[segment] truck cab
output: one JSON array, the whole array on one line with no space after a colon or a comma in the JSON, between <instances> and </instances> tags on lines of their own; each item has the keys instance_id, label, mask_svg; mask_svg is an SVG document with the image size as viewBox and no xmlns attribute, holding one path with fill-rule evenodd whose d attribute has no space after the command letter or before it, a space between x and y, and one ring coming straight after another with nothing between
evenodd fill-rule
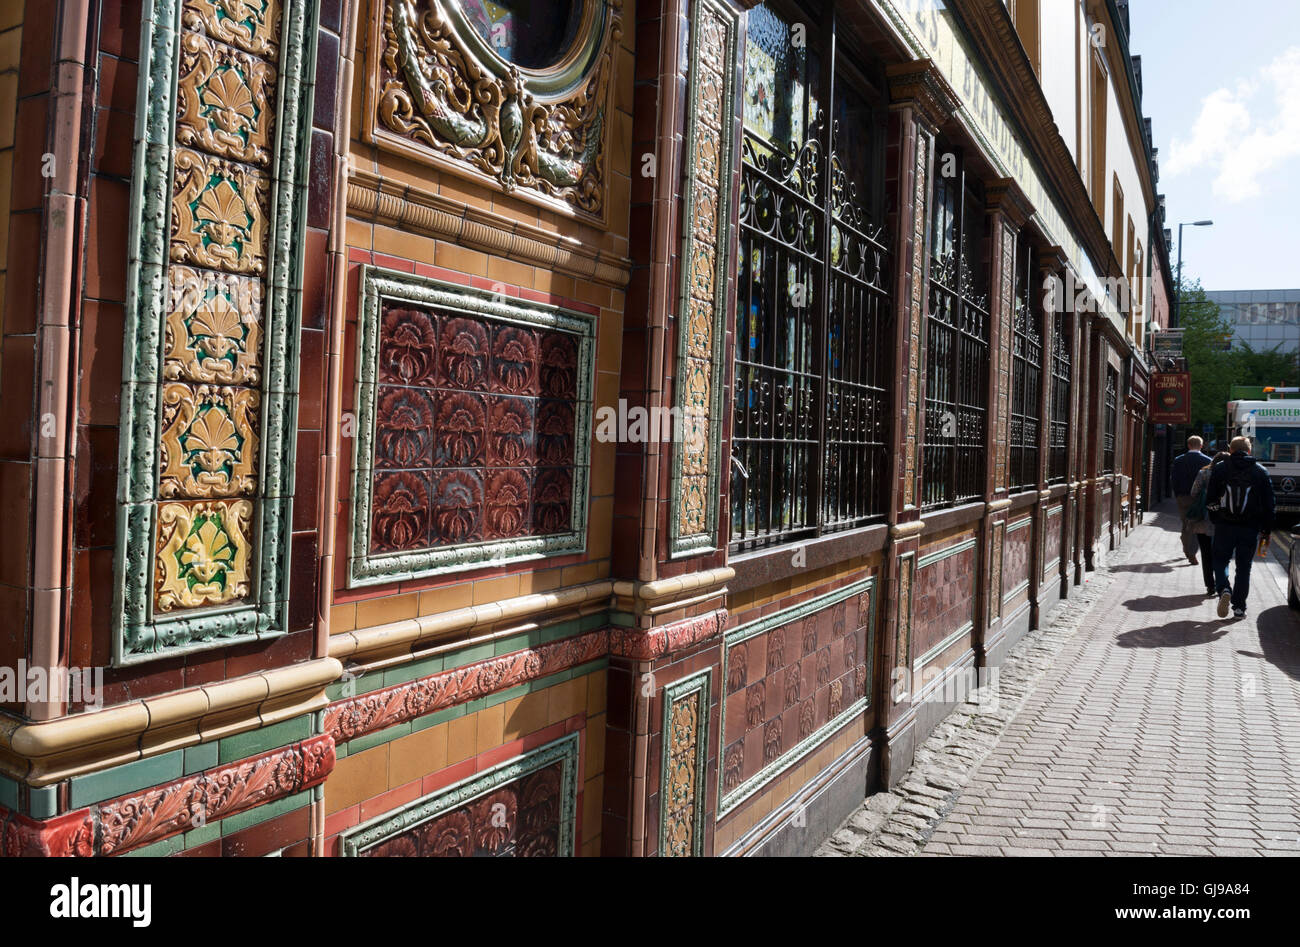
<instances>
[{"instance_id":1,"label":"truck cab","mask_svg":"<svg viewBox=\"0 0 1300 947\"><path fill-rule=\"evenodd\" d=\"M1227 429L1229 439L1239 435L1250 437L1253 446L1252 453L1269 472L1276 498L1276 509L1279 514L1300 515L1300 389L1271 389L1265 388L1265 399L1241 399L1228 402Z\"/></svg>"}]
</instances>

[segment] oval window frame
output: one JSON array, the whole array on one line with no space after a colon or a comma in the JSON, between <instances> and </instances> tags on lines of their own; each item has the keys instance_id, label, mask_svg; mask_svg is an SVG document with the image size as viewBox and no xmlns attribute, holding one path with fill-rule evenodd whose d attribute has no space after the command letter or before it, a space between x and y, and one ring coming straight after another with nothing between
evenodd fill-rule
<instances>
[{"instance_id":1,"label":"oval window frame","mask_svg":"<svg viewBox=\"0 0 1300 947\"><path fill-rule=\"evenodd\" d=\"M551 66L539 69L520 66L502 57L481 35L465 15L457 0L432 0L441 7L454 31L476 59L498 77L504 79L517 72L529 92L542 97L557 97L569 92L585 79L602 49L609 15L609 0L579 0L583 9L574 39L559 61Z\"/></svg>"}]
</instances>

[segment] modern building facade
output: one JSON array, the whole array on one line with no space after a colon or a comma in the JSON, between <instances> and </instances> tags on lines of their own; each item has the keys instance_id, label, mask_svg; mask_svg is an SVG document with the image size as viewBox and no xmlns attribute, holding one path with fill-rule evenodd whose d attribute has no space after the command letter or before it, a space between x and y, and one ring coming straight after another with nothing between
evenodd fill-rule
<instances>
[{"instance_id":1,"label":"modern building facade","mask_svg":"<svg viewBox=\"0 0 1300 947\"><path fill-rule=\"evenodd\" d=\"M1300 289L1285 290L1206 291L1205 297L1219 306L1221 317L1233 324L1232 346L1246 344L1258 352L1276 348L1283 352L1297 352L1300 348Z\"/></svg>"},{"instance_id":2,"label":"modern building facade","mask_svg":"<svg viewBox=\"0 0 1300 947\"><path fill-rule=\"evenodd\" d=\"M9 542L0 553L0 668L16 669L0 699L0 833L4 854L377 855L731 855L810 852L866 795L898 779L963 682L1049 616L1136 522L1145 450L1145 326L1162 303L1150 287L1163 228L1124 8L1106 0L885 0L747 5L724 0L360 0L151 0L21 0L0 24L0 193L4 193L0 469Z\"/></svg>"}]
</instances>

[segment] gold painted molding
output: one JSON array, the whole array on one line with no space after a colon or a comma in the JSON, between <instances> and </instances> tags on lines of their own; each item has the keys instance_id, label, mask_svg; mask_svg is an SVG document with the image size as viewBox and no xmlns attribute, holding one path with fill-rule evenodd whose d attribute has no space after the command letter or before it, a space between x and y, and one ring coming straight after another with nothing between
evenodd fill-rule
<instances>
[{"instance_id":1,"label":"gold painted molding","mask_svg":"<svg viewBox=\"0 0 1300 947\"><path fill-rule=\"evenodd\" d=\"M918 519L907 523L891 525L889 529L891 539L899 540L905 539L915 535L920 535L924 529L927 522L923 519Z\"/></svg>"},{"instance_id":2,"label":"gold painted molding","mask_svg":"<svg viewBox=\"0 0 1300 947\"><path fill-rule=\"evenodd\" d=\"M1010 498L1005 498L993 501L986 503L986 514L999 512L1010 507L1012 502Z\"/></svg>"},{"instance_id":3,"label":"gold painted molding","mask_svg":"<svg viewBox=\"0 0 1300 947\"><path fill-rule=\"evenodd\" d=\"M347 190L347 210L357 217L396 224L407 230L453 241L463 246L530 264L558 270L567 274L621 289L626 286L630 277L631 260L591 249L578 240L486 210L467 206L408 184L386 180L366 172L356 172L349 180Z\"/></svg>"},{"instance_id":4,"label":"gold painted molding","mask_svg":"<svg viewBox=\"0 0 1300 947\"><path fill-rule=\"evenodd\" d=\"M410 650L421 642L488 625L528 618L534 618L562 609L576 607L595 600L608 599L615 584L607 579L554 592L534 593L485 604L468 606L437 614L402 620L332 635L329 644L330 659L372 662Z\"/></svg>"},{"instance_id":5,"label":"gold painted molding","mask_svg":"<svg viewBox=\"0 0 1300 947\"><path fill-rule=\"evenodd\" d=\"M342 663L331 656L96 711L43 722L28 722L0 714L0 771L37 788L69 778L254 729L324 708L328 703L324 687L342 676Z\"/></svg>"},{"instance_id":6,"label":"gold painted molding","mask_svg":"<svg viewBox=\"0 0 1300 947\"><path fill-rule=\"evenodd\" d=\"M731 567L719 567L713 569L705 570L647 582L617 581L613 583L613 591L617 596L645 601L656 601L687 592L703 590L718 587L735 577L736 571Z\"/></svg>"}]
</instances>

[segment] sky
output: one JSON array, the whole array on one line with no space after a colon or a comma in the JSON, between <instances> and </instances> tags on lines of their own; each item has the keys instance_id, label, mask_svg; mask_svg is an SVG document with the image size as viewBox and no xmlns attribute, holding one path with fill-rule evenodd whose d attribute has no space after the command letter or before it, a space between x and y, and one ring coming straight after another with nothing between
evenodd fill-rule
<instances>
[{"instance_id":1,"label":"sky","mask_svg":"<svg viewBox=\"0 0 1300 947\"><path fill-rule=\"evenodd\" d=\"M1183 267L1188 279L1199 278L1206 290L1300 288L1300 3L1291 0L1130 0L1131 52L1142 57L1143 113L1151 118L1160 171L1159 190L1167 196L1167 223L1172 231L1171 266L1177 266L1178 223L1212 219L1213 227L1184 227Z\"/></svg>"}]
</instances>

